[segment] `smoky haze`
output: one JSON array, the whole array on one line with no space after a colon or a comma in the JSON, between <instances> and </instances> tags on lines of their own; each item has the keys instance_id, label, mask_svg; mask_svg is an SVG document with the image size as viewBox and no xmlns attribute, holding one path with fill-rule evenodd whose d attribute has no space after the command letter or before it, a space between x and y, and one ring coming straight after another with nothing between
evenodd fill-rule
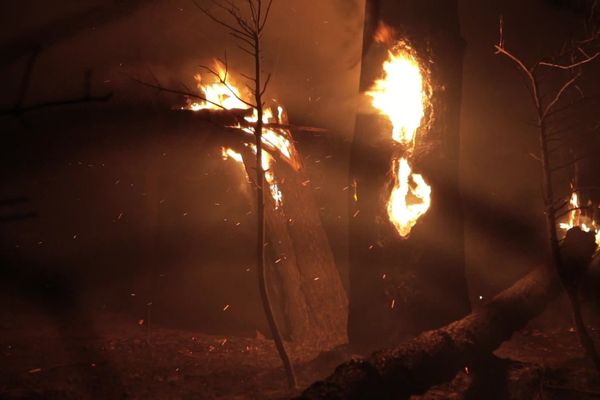
<instances>
[{"instance_id":1,"label":"smoky haze","mask_svg":"<svg viewBox=\"0 0 600 400\"><path fill-rule=\"evenodd\" d=\"M199 65L211 63L213 58L227 54L232 72L248 72L248 61L221 27L216 26L188 0L127 1L123 2L80 1L47 2L30 0L10 3L0 20L4 28L0 42L3 56L0 101L3 106L11 106L17 96L26 58L37 46L41 46L25 103L81 95L84 72L91 69L94 93L115 92L111 103L93 107L111 112L72 119L68 110L61 110L60 123L32 113L25 125L13 119L2 119L5 145L15 145L9 135L46 135L42 142L21 143L17 148L24 156L3 167L3 195L18 193L21 187L29 187L17 178L42 181L63 180L48 212L78 205L65 202L60 196L78 197L71 188L89 177L64 172L71 163L113 162L114 173L104 182L107 192L122 174L114 165L127 164L131 174L130 185L147 178L155 161L141 154L151 147L153 156L162 157L152 123L142 123L145 114L178 106L181 99L152 91L131 81L130 75L152 82L154 76L166 86L195 86L194 75L200 71ZM461 0L462 33L467 44L464 67L461 125L461 176L467 221L467 261L473 299L488 298L542 259L541 251L531 243L538 243L542 218L538 163L528 155L537 148L535 132L528 124L534 119L522 82L512 65L492 53L498 37L498 17L504 15L506 45L529 61L555 52L574 27L575 16L554 9L539 1L497 0L491 1ZM333 188L317 196L327 210L324 214L340 266L344 273L344 230L348 156L358 92L364 1L329 0L325 1L275 0L265 37L264 70L274 75L267 95L285 106L293 123L327 128L320 138L297 138L309 152L326 144L332 151L312 154L315 160L334 154L326 172L308 161L309 171ZM172 197L203 198L214 181L194 190L184 189L198 181L213 161L194 165L194 153L180 155L190 164L164 164L173 173L163 180L189 179L164 189ZM86 123L105 124L95 137L125 135L137 130L135 138L119 145L125 156L105 142L73 141L79 132L86 132ZM44 166L43 143L61 148L58 137L81 149L95 142L104 153L97 155L91 150L60 153ZM162 237L180 236L180 246L196 246L190 236L174 233L181 222L174 215ZM58 217L26 234L36 243L40 232L62 224ZM190 143L168 142L166 153L177 158L177 149ZM193 200L178 200L177 216L194 206ZM145 217L138 216L137 225L127 235L143 235ZM50 184L34 191L41 205ZM120 214L117 206L107 216L98 211L98 216L111 221ZM3 236L6 243L11 243L14 227L6 227ZM190 264L197 254L188 253L180 265ZM118 110L136 110L127 122L118 123L128 115ZM220 310L225 295L209 305ZM493 233L501 223L508 234ZM56 134L56 130L72 131L65 137ZM94 208L94 199L89 197L87 205ZM244 328L251 330L251 322L244 321ZM243 238L251 240L251 228ZM192 302L182 294L181 302ZM248 313L260 313L257 306ZM193 220L202 225L203 217ZM61 247L60 252L75 251Z\"/></svg>"}]
</instances>

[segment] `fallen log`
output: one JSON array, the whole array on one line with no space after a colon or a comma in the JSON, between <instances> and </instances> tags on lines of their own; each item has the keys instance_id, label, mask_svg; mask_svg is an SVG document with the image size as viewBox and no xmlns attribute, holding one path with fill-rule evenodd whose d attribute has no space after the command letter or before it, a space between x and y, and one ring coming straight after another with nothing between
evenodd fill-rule
<instances>
[{"instance_id":1,"label":"fallen log","mask_svg":"<svg viewBox=\"0 0 600 400\"><path fill-rule=\"evenodd\" d=\"M295 400L333 399L337 400L380 399L407 399L410 395L423 393L432 386L451 380L459 370L475 363L483 357L487 357L503 342L507 340L530 320L541 313L549 303L561 293L561 284L557 275L549 271L541 266L492 299L481 308L462 319L438 329L425 332L413 339L393 349L376 352L366 359L349 361L337 367L334 373L324 380L313 384Z\"/></svg>"}]
</instances>

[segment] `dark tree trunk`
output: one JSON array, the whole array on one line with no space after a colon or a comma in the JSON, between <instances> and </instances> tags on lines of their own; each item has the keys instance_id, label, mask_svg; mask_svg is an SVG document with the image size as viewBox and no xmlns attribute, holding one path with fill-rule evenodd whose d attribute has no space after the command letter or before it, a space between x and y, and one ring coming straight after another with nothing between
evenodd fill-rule
<instances>
[{"instance_id":1,"label":"dark tree trunk","mask_svg":"<svg viewBox=\"0 0 600 400\"><path fill-rule=\"evenodd\" d=\"M392 45L374 43L373 35L380 21L395 29L395 40L403 40L411 46L430 73L433 117L429 126L419 131L414 157L414 171L421 174L432 187L432 206L413 229L408 239L402 239L390 224L385 206L389 193L391 157L395 152L388 122L368 107L362 105L357 118L351 158L351 183L355 188L350 209L350 291L349 336L351 344L359 350L368 350L394 343L400 338L443 325L468 313L470 308L465 276L463 220L459 187L459 123L462 77L462 61L464 45L459 29L457 2L448 0L406 1L379 0L367 2L367 9L360 88L361 94L370 89L375 81L382 77L382 66Z\"/></svg>"},{"instance_id":2,"label":"dark tree trunk","mask_svg":"<svg viewBox=\"0 0 600 400\"><path fill-rule=\"evenodd\" d=\"M323 381L315 383L304 392L297 400L333 399L337 400L388 399L408 399L411 395L423 393L432 386L451 380L464 366L473 366L490 357L490 353L515 332L525 326L528 321L543 311L548 303L557 297L561 291L560 281L556 275L550 275L547 268L538 268L509 288L498 295L480 309L464 318L439 329L423 333L417 337L391 350L379 351L364 360L356 360L340 365L335 372Z\"/></svg>"},{"instance_id":3,"label":"dark tree trunk","mask_svg":"<svg viewBox=\"0 0 600 400\"><path fill-rule=\"evenodd\" d=\"M540 267L535 270L495 297L481 308L462 319L441 328L423 333L417 337L395 348L374 353L368 359L351 361L339 366L336 371L322 382L317 382L306 390L297 400L328 399L407 399L410 395L423 393L430 387L450 380L464 367L479 368L489 362L492 352L546 308L547 304L562 292L562 284L558 274L547 267ZM579 280L584 278L596 250L593 234L583 232L578 228L572 228L561 246L567 269L562 273L562 280Z\"/></svg>"}]
</instances>

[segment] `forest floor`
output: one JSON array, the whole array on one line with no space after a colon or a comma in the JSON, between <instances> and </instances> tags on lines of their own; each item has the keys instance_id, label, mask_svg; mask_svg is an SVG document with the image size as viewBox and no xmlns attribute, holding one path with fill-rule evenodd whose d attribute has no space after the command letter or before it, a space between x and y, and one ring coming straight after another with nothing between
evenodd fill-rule
<instances>
[{"instance_id":1,"label":"forest floor","mask_svg":"<svg viewBox=\"0 0 600 400\"><path fill-rule=\"evenodd\" d=\"M144 322L108 314L94 318L93 326L73 326L66 319L62 322L42 316L20 316L11 320L4 318L0 323L0 399L122 399L282 399L290 397L273 343L259 334L254 338L207 335L199 332L148 325ZM520 332L496 352L497 357L512 359L507 394L501 396L495 388L496 398L555 400L561 399L600 399L600 382L582 356L575 333L571 327L541 331L531 328ZM336 365L351 357L343 347L337 351L320 354L313 349L288 344L298 375L300 387L304 387L330 373ZM466 367L451 383L432 388L425 396L414 396L414 400L463 399L472 380L472 372ZM600 344L600 329L593 329L594 336Z\"/></svg>"}]
</instances>

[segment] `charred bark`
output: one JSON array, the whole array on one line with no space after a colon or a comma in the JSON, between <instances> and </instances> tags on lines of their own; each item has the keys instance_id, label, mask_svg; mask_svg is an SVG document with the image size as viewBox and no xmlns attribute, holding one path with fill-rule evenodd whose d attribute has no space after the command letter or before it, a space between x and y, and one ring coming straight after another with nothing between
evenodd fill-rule
<instances>
[{"instance_id":1,"label":"charred bark","mask_svg":"<svg viewBox=\"0 0 600 400\"><path fill-rule=\"evenodd\" d=\"M349 339L352 346L361 351L392 344L426 329L435 328L464 316L470 309L464 267L464 241L462 207L458 178L459 122L462 76L463 41L460 35L456 1L397 1L382 0L367 3L360 90L362 94L371 88L375 80L382 77L382 66L392 43L373 43L374 27L382 23L394 29L394 41L403 41L415 50L422 66L430 72L433 117L428 125L417 132L419 145L414 150L414 171L423 175L432 188L432 206L416 225L407 239L402 239L390 224L386 209L386 202L390 192L390 164L395 151L388 122L368 106L361 106L357 119L351 157L351 184L355 190L351 195L349 238L350 242L350 288ZM369 16L377 17L379 21L371 21Z\"/></svg>"}]
</instances>

